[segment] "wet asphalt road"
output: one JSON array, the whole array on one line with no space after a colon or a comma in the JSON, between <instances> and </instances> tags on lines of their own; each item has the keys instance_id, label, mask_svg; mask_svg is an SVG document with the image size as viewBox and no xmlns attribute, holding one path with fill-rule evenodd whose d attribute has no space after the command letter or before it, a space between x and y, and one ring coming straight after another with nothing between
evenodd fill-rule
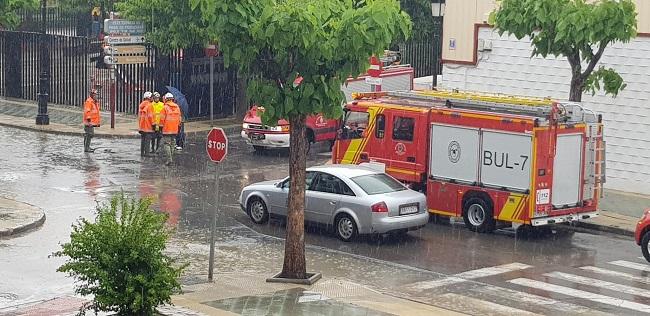
<instances>
[{"instance_id":1,"label":"wet asphalt road","mask_svg":"<svg viewBox=\"0 0 650 316\"><path fill-rule=\"evenodd\" d=\"M63 274L54 272L64 260L48 256L59 248L59 243L67 241L72 223L79 217L92 217L92 211L97 202L103 202L116 192L154 197L156 208L170 215L169 223L177 228L177 239L205 243L215 196L213 191L215 166L207 161L202 140L192 140L171 168L161 166L162 158L139 158L139 139L94 140L95 154L83 154L81 137L51 135L0 127L0 194L41 207L45 210L47 221L40 229L9 239L0 239L0 307L72 292L72 281ZM641 308L616 309L611 303L593 302L593 298L535 288L531 284L516 280L532 280L597 293L650 308L650 270L617 266L610 263L617 260L640 264L640 250L631 239L617 236L574 233L561 228L548 236L521 236L507 230L488 235L469 232L459 223L433 223L402 238L388 237L368 237L352 243L343 243L323 229L310 227L306 236L308 244L421 269L450 275L476 269L507 264L524 265L528 269L513 269L494 274L482 274L475 278L486 284L493 284L519 292L528 292L545 297L566 300L569 296L582 306L589 305L606 312L634 314ZM288 153L280 151L259 155L237 137L233 136L221 176L222 198L218 219L219 227L233 227L245 225L265 235L283 237L285 232L282 221L274 220L263 226L254 225L239 208L237 200L241 188L250 183L281 178L288 173ZM553 273L566 273L597 278L595 274L585 274L584 266L616 270L628 275L623 283L639 290L614 293L605 286L589 286L573 280L553 278ZM476 290L474 283L452 283L439 285L401 286L399 290L410 295L426 297L474 292L478 298L497 295ZM321 164L329 159L325 147L315 147L309 157L309 165ZM605 276L604 280L614 281L611 276ZM445 305L432 299L431 303Z\"/></svg>"}]
</instances>

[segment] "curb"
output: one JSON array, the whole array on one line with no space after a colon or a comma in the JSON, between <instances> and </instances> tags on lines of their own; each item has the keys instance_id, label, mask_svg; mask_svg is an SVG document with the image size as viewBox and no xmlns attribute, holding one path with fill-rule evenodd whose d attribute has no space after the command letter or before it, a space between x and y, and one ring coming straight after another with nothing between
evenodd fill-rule
<instances>
[{"instance_id":1,"label":"curb","mask_svg":"<svg viewBox=\"0 0 650 316\"><path fill-rule=\"evenodd\" d=\"M45 213L41 211L41 215L39 219L30 223L23 225L18 226L11 228L0 230L0 237L6 237L25 232L26 231L42 226L44 223L46 218Z\"/></svg>"},{"instance_id":2,"label":"curb","mask_svg":"<svg viewBox=\"0 0 650 316\"><path fill-rule=\"evenodd\" d=\"M10 127L22 130L40 132L56 135L75 136L82 136L85 134L82 132L64 131L53 129L43 129L39 128L2 122L0 122L0 126ZM117 134L105 134L95 133L94 138L111 139L115 139L139 138L139 134L135 134L131 135L129 134L125 135Z\"/></svg>"},{"instance_id":3,"label":"curb","mask_svg":"<svg viewBox=\"0 0 650 316\"><path fill-rule=\"evenodd\" d=\"M634 237L634 231L627 230L619 227L602 225L592 223L584 222L579 222L574 225L568 227L576 231L589 232L603 232L613 234L630 237Z\"/></svg>"},{"instance_id":4,"label":"curb","mask_svg":"<svg viewBox=\"0 0 650 316\"><path fill-rule=\"evenodd\" d=\"M83 136L84 134L82 131L78 132L68 131L64 131L53 129L42 129L35 127L13 124L4 122L0 122L0 126L15 128L23 130L40 132L57 135L74 136ZM136 133L132 134L111 134L95 133L94 138L109 139L139 139L140 135ZM239 125L231 125L227 126L221 127L227 135L234 135L238 133ZM200 131L186 132L186 137L192 137L208 135L209 130L202 130Z\"/></svg>"}]
</instances>

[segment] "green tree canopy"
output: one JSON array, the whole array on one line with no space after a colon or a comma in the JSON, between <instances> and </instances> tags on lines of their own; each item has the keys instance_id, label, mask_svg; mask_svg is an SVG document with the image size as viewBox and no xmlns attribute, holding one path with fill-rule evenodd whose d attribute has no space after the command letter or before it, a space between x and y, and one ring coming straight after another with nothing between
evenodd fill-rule
<instances>
[{"instance_id":1,"label":"green tree canopy","mask_svg":"<svg viewBox=\"0 0 650 316\"><path fill-rule=\"evenodd\" d=\"M123 18L142 21L144 22L148 29L147 36L147 40L166 53L177 49L195 47L203 47L216 37L212 30L199 13L192 10L187 0L123 0L116 4L116 8L121 14Z\"/></svg>"},{"instance_id":2,"label":"green tree canopy","mask_svg":"<svg viewBox=\"0 0 650 316\"><path fill-rule=\"evenodd\" d=\"M513 35L519 39L528 36L532 39L533 56L565 56L568 60L572 70L571 90L569 99L573 101L581 101L583 91L589 91L593 93L601 88L608 94L615 96L625 87L622 77L613 69L602 67L594 70L608 45L618 42L627 42L635 36L637 24L635 6L632 0L600 0L587 2L583 0L500 0L498 9L492 13L490 20L501 34L505 33Z\"/></svg>"},{"instance_id":3,"label":"green tree canopy","mask_svg":"<svg viewBox=\"0 0 650 316\"><path fill-rule=\"evenodd\" d=\"M400 11L399 2L392 0L367 0L363 6L356 8L351 0L306 1L292 0L281 1L263 0L189 0L194 8L200 8L203 16L215 29L226 64L235 63L244 71L255 77L248 89L253 102L264 105L266 109L264 114L265 122L274 124L280 118L288 118L293 115L323 113L331 117L341 116L341 105L344 100L340 87L349 76L355 77L367 71L370 55L381 53L395 37L409 35L411 26L408 15ZM304 79L298 87L292 83L299 75Z\"/></svg>"},{"instance_id":4,"label":"green tree canopy","mask_svg":"<svg viewBox=\"0 0 650 316\"><path fill-rule=\"evenodd\" d=\"M38 0L0 0L0 29L12 29L18 26L20 22L20 19L17 13L21 10L25 9L32 10L36 9L39 3Z\"/></svg>"}]
</instances>

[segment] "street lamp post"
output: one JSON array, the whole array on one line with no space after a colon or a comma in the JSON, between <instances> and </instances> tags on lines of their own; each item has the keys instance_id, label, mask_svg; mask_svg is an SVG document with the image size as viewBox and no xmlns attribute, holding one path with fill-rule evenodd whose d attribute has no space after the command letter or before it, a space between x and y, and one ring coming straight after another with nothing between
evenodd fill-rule
<instances>
[{"instance_id":1,"label":"street lamp post","mask_svg":"<svg viewBox=\"0 0 650 316\"><path fill-rule=\"evenodd\" d=\"M435 29L432 35L436 51L434 54L438 59L433 62L434 71L432 73L432 81L433 87L437 86L437 75L441 72L439 68L441 64L439 61L441 57L442 51L443 24L443 17L445 13L446 3L445 5L445 0L432 0L431 4L432 8L432 14L434 21L434 25Z\"/></svg>"},{"instance_id":2,"label":"street lamp post","mask_svg":"<svg viewBox=\"0 0 650 316\"><path fill-rule=\"evenodd\" d=\"M49 125L49 117L47 111L49 91L49 45L46 30L46 0L41 0L40 48L39 54L40 68L39 84L38 103L38 113L36 119L36 125Z\"/></svg>"}]
</instances>

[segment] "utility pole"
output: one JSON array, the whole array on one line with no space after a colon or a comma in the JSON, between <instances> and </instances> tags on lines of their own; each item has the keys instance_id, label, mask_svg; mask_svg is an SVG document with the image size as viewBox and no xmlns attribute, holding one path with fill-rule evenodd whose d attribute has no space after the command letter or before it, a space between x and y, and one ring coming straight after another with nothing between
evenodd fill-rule
<instances>
[{"instance_id":1,"label":"utility pole","mask_svg":"<svg viewBox=\"0 0 650 316\"><path fill-rule=\"evenodd\" d=\"M49 92L49 67L50 63L49 56L49 40L46 33L46 20L47 16L46 5L46 0L41 0L41 10L40 41L39 61L40 63L39 91L38 96L38 113L36 119L36 125L49 125L49 117L47 112Z\"/></svg>"}]
</instances>

